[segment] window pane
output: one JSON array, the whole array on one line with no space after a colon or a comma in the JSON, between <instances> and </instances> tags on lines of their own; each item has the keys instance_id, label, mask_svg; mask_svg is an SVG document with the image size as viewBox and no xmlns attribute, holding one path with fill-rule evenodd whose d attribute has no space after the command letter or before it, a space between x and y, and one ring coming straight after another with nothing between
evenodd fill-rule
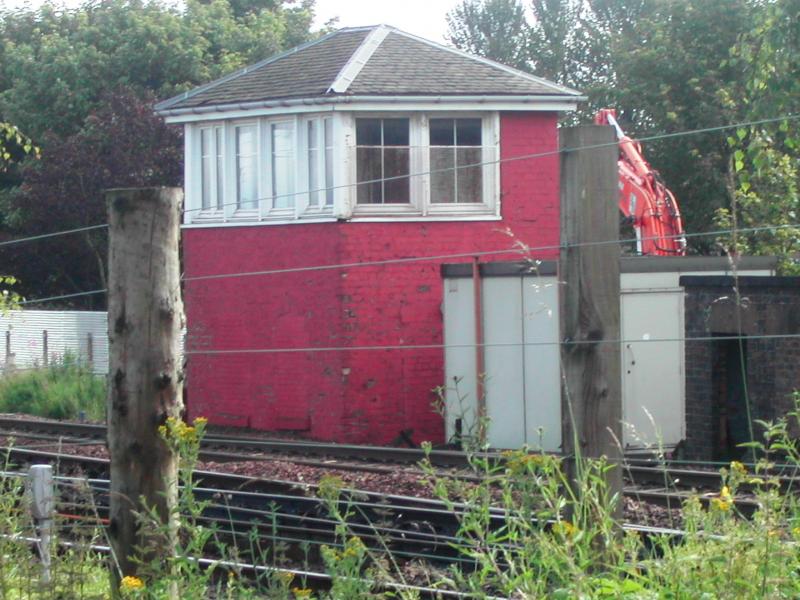
<instances>
[{"instance_id":1,"label":"window pane","mask_svg":"<svg viewBox=\"0 0 800 600\"><path fill-rule=\"evenodd\" d=\"M332 206L334 197L333 166L333 124L331 118L324 118L324 142L325 154L324 159L325 181L325 201L327 206Z\"/></svg>"},{"instance_id":2,"label":"window pane","mask_svg":"<svg viewBox=\"0 0 800 600\"><path fill-rule=\"evenodd\" d=\"M400 179L391 179L384 182L384 203L408 203L410 202L409 159L409 148L386 148L383 150L384 168L384 178L391 178L403 175L407 176Z\"/></svg>"},{"instance_id":3,"label":"window pane","mask_svg":"<svg viewBox=\"0 0 800 600\"><path fill-rule=\"evenodd\" d=\"M212 166L211 157L211 129L202 129L201 132L201 205L202 209L208 209L211 205L211 198L212 192L211 187L212 175L211 170Z\"/></svg>"},{"instance_id":4,"label":"window pane","mask_svg":"<svg viewBox=\"0 0 800 600\"><path fill-rule=\"evenodd\" d=\"M459 166L466 165L478 165L476 166L456 169L457 193L457 202L462 203L470 203L481 202L482 198L482 166L479 165L482 159L482 152L481 148L457 148L457 162Z\"/></svg>"},{"instance_id":5,"label":"window pane","mask_svg":"<svg viewBox=\"0 0 800 600\"><path fill-rule=\"evenodd\" d=\"M381 167L381 148L357 148L357 182L377 180L370 183L357 185L357 202L360 204L373 204L382 202Z\"/></svg>"},{"instance_id":6,"label":"window pane","mask_svg":"<svg viewBox=\"0 0 800 600\"><path fill-rule=\"evenodd\" d=\"M376 146L381 144L381 119L362 119L360 118L356 120L356 144L360 146Z\"/></svg>"},{"instance_id":7,"label":"window pane","mask_svg":"<svg viewBox=\"0 0 800 600\"><path fill-rule=\"evenodd\" d=\"M257 160L256 152L257 144L255 126L242 126L236 128L237 164L237 207L245 209L253 209L258 207L256 168Z\"/></svg>"},{"instance_id":8,"label":"window pane","mask_svg":"<svg viewBox=\"0 0 800 600\"><path fill-rule=\"evenodd\" d=\"M216 172L216 205L217 209L222 210L224 207L224 173L223 150L223 128L218 126L215 130Z\"/></svg>"},{"instance_id":9,"label":"window pane","mask_svg":"<svg viewBox=\"0 0 800 600\"><path fill-rule=\"evenodd\" d=\"M273 208L289 208L294 206L293 147L293 123L274 123L271 127L272 151L272 192L274 200Z\"/></svg>"},{"instance_id":10,"label":"window pane","mask_svg":"<svg viewBox=\"0 0 800 600\"><path fill-rule=\"evenodd\" d=\"M309 204L312 206L318 206L319 202L319 164L318 137L318 121L309 121L307 124L307 143L308 153L307 157L308 167L308 176Z\"/></svg>"},{"instance_id":11,"label":"window pane","mask_svg":"<svg viewBox=\"0 0 800 600\"><path fill-rule=\"evenodd\" d=\"M455 186L456 176L453 168L455 163L455 148L431 148L430 152L431 172L430 178L431 182L431 194L430 199L432 203L451 203L455 201Z\"/></svg>"},{"instance_id":12,"label":"window pane","mask_svg":"<svg viewBox=\"0 0 800 600\"><path fill-rule=\"evenodd\" d=\"M409 119L405 118L399 118L397 119L383 119L383 145L388 146L409 146Z\"/></svg>"},{"instance_id":13,"label":"window pane","mask_svg":"<svg viewBox=\"0 0 800 600\"><path fill-rule=\"evenodd\" d=\"M455 142L455 138L454 133L455 129L454 119L430 119L429 125L430 133L430 145L435 146L452 146Z\"/></svg>"},{"instance_id":14,"label":"window pane","mask_svg":"<svg viewBox=\"0 0 800 600\"><path fill-rule=\"evenodd\" d=\"M456 143L460 146L480 146L482 137L481 133L482 123L481 119L477 118L471 118L469 119L457 119L456 128Z\"/></svg>"}]
</instances>

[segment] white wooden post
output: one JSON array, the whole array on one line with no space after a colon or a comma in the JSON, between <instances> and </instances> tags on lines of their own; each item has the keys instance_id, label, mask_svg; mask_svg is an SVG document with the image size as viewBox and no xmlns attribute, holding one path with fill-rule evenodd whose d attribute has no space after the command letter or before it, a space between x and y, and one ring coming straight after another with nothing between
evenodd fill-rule
<instances>
[{"instance_id":1,"label":"white wooden post","mask_svg":"<svg viewBox=\"0 0 800 600\"><path fill-rule=\"evenodd\" d=\"M51 579L51 547L54 507L54 485L52 469L51 465L34 465L29 468L28 477L31 502L31 512L34 520L34 524L38 537L37 545L42 565L43 581L49 583Z\"/></svg>"}]
</instances>

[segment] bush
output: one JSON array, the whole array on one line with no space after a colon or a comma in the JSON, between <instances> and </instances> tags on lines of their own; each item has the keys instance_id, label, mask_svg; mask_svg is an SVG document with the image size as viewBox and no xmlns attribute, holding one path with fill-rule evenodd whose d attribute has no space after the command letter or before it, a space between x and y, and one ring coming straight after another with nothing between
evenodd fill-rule
<instances>
[{"instance_id":1,"label":"bush","mask_svg":"<svg viewBox=\"0 0 800 600\"><path fill-rule=\"evenodd\" d=\"M90 420L105 420L106 378L96 376L88 366L82 363L72 355L67 354L58 362L47 367L12 374L0 379L0 412L21 413L56 419L75 419L82 413Z\"/></svg>"}]
</instances>

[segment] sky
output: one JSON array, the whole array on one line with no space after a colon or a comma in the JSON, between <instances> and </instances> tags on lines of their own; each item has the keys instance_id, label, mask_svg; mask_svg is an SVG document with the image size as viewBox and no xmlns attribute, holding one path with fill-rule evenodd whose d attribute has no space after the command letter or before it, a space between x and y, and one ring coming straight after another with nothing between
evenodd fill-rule
<instances>
[{"instance_id":1,"label":"sky","mask_svg":"<svg viewBox=\"0 0 800 600\"><path fill-rule=\"evenodd\" d=\"M316 0L317 16L314 25L319 28L332 18L339 17L338 26L355 26L381 24L391 25L422 37L443 43L447 27L445 19L446 13L459 4L459 0ZM15 7L27 5L35 7L42 4L42 0L0 0L0 6ZM72 7L80 4L83 0L56 0L56 3Z\"/></svg>"},{"instance_id":2,"label":"sky","mask_svg":"<svg viewBox=\"0 0 800 600\"><path fill-rule=\"evenodd\" d=\"M321 26L330 18L339 16L339 26L352 26L382 24L391 25L416 35L442 43L447 28L445 19L446 13L459 4L458 0L316 0L317 12L316 26Z\"/></svg>"}]
</instances>

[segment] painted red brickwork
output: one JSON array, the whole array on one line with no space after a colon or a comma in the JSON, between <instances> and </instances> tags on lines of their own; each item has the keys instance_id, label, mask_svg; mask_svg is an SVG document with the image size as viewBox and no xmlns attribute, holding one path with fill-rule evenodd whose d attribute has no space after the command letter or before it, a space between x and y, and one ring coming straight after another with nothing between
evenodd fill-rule
<instances>
[{"instance_id":1,"label":"painted red brickwork","mask_svg":"<svg viewBox=\"0 0 800 600\"><path fill-rule=\"evenodd\" d=\"M275 349L281 351L220 354L190 354L188 364L188 404L190 416L207 416L212 423L247 426L271 430L297 430L317 439L380 444L391 442L402 429L412 429L414 441L444 441L443 419L431 407L434 387L444 384L443 349L363 350L363 346L434 345L443 343L441 263L459 260L435 261L186 282L189 351L217 351L251 349ZM532 247L559 243L559 164L557 154L532 159L506 162L501 165L502 221L472 222L341 223L185 229L184 250L186 277L480 251L512 249L516 239ZM501 157L506 158L557 150L556 113L510 113L501 115ZM519 255L502 254L481 260L510 260ZM534 252L535 257L554 258L556 250ZM315 347L319 351L282 351Z\"/></svg>"}]
</instances>

